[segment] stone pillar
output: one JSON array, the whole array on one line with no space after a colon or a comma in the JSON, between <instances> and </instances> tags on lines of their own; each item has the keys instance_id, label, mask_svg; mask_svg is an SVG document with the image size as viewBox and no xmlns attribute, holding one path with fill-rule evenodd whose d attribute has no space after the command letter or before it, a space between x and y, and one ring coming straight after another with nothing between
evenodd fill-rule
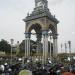
<instances>
[{"instance_id":1,"label":"stone pillar","mask_svg":"<svg viewBox=\"0 0 75 75\"><path fill-rule=\"evenodd\" d=\"M27 40L25 37L25 49L24 58L27 58ZM26 37L26 35L24 36Z\"/></svg>"},{"instance_id":2,"label":"stone pillar","mask_svg":"<svg viewBox=\"0 0 75 75\"><path fill-rule=\"evenodd\" d=\"M29 47L29 38L27 36L27 57L28 59Z\"/></svg>"},{"instance_id":3,"label":"stone pillar","mask_svg":"<svg viewBox=\"0 0 75 75\"><path fill-rule=\"evenodd\" d=\"M25 54L26 58L29 58L30 54L30 34L28 33L27 32L26 37L25 47L26 51L25 49Z\"/></svg>"},{"instance_id":4,"label":"stone pillar","mask_svg":"<svg viewBox=\"0 0 75 75\"><path fill-rule=\"evenodd\" d=\"M37 53L39 57L40 47L40 41L37 41Z\"/></svg>"},{"instance_id":5,"label":"stone pillar","mask_svg":"<svg viewBox=\"0 0 75 75\"><path fill-rule=\"evenodd\" d=\"M41 35L42 37L41 32L36 33L37 35L37 48L36 46L37 54L38 54L37 57L40 61L40 56L42 55L39 55L43 53L41 53L42 49L41 40ZM39 34L38 35L38 33L39 33Z\"/></svg>"},{"instance_id":6,"label":"stone pillar","mask_svg":"<svg viewBox=\"0 0 75 75\"><path fill-rule=\"evenodd\" d=\"M44 64L45 54L45 35L42 35L43 41L43 55L42 60L42 64Z\"/></svg>"},{"instance_id":7,"label":"stone pillar","mask_svg":"<svg viewBox=\"0 0 75 75\"><path fill-rule=\"evenodd\" d=\"M57 56L58 51L57 42L57 36L53 36L53 57L56 58Z\"/></svg>"},{"instance_id":8,"label":"stone pillar","mask_svg":"<svg viewBox=\"0 0 75 75\"><path fill-rule=\"evenodd\" d=\"M29 38L29 58L30 56L30 36Z\"/></svg>"},{"instance_id":9,"label":"stone pillar","mask_svg":"<svg viewBox=\"0 0 75 75\"><path fill-rule=\"evenodd\" d=\"M51 52L51 35L50 37L50 53L49 57L50 55L50 61L52 59Z\"/></svg>"},{"instance_id":10,"label":"stone pillar","mask_svg":"<svg viewBox=\"0 0 75 75\"><path fill-rule=\"evenodd\" d=\"M48 57L48 31L44 31L42 32L43 42L43 64L46 64L46 61Z\"/></svg>"}]
</instances>

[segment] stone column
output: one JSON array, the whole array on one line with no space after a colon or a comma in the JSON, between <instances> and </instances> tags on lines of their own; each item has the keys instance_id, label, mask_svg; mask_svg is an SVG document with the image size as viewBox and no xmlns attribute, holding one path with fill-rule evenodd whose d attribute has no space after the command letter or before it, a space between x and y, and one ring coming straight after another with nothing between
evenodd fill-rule
<instances>
[{"instance_id":1,"label":"stone column","mask_svg":"<svg viewBox=\"0 0 75 75\"><path fill-rule=\"evenodd\" d=\"M27 42L26 44L27 40L26 38L25 40L25 51L24 58L27 58Z\"/></svg>"},{"instance_id":2,"label":"stone column","mask_svg":"<svg viewBox=\"0 0 75 75\"><path fill-rule=\"evenodd\" d=\"M26 35L26 39L25 46L26 52L25 55L26 53L26 58L29 58L30 54L30 34L28 32Z\"/></svg>"},{"instance_id":3,"label":"stone column","mask_svg":"<svg viewBox=\"0 0 75 75\"><path fill-rule=\"evenodd\" d=\"M57 42L57 36L53 36L53 57L56 58L57 56L58 51Z\"/></svg>"},{"instance_id":4,"label":"stone column","mask_svg":"<svg viewBox=\"0 0 75 75\"><path fill-rule=\"evenodd\" d=\"M29 38L29 58L30 56L30 36Z\"/></svg>"},{"instance_id":5,"label":"stone column","mask_svg":"<svg viewBox=\"0 0 75 75\"><path fill-rule=\"evenodd\" d=\"M46 34L45 37L46 41L45 39L45 59L49 58L48 57L48 34Z\"/></svg>"},{"instance_id":6,"label":"stone column","mask_svg":"<svg viewBox=\"0 0 75 75\"><path fill-rule=\"evenodd\" d=\"M42 35L43 41L43 55L42 60L42 64L44 64L45 54L45 35Z\"/></svg>"},{"instance_id":7,"label":"stone column","mask_svg":"<svg viewBox=\"0 0 75 75\"><path fill-rule=\"evenodd\" d=\"M40 41L37 41L37 53L39 57L40 47Z\"/></svg>"},{"instance_id":8,"label":"stone column","mask_svg":"<svg viewBox=\"0 0 75 75\"><path fill-rule=\"evenodd\" d=\"M27 57L28 59L29 47L29 38L27 36Z\"/></svg>"},{"instance_id":9,"label":"stone column","mask_svg":"<svg viewBox=\"0 0 75 75\"><path fill-rule=\"evenodd\" d=\"M43 42L43 64L46 64L46 61L48 57L48 31L44 31L42 32Z\"/></svg>"},{"instance_id":10,"label":"stone column","mask_svg":"<svg viewBox=\"0 0 75 75\"><path fill-rule=\"evenodd\" d=\"M40 31L39 30L37 34L36 32L37 36L36 35L37 39L37 48L36 46L37 54L38 54L37 57L40 61L40 58L41 54L40 56L42 48L41 47L41 36L42 36ZM38 33L39 33L39 34L38 35Z\"/></svg>"},{"instance_id":11,"label":"stone column","mask_svg":"<svg viewBox=\"0 0 75 75\"><path fill-rule=\"evenodd\" d=\"M51 54L51 35L50 37L50 61L52 57Z\"/></svg>"},{"instance_id":12,"label":"stone column","mask_svg":"<svg viewBox=\"0 0 75 75\"><path fill-rule=\"evenodd\" d=\"M27 40L27 56L29 59L30 55L30 37L28 37Z\"/></svg>"}]
</instances>

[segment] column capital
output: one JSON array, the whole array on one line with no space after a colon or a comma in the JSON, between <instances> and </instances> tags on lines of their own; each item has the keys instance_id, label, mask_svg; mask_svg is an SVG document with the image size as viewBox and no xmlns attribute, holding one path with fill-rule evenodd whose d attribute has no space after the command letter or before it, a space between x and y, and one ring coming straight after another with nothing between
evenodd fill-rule
<instances>
[{"instance_id":1,"label":"column capital","mask_svg":"<svg viewBox=\"0 0 75 75\"><path fill-rule=\"evenodd\" d=\"M26 38L30 38L30 33L24 33Z\"/></svg>"}]
</instances>

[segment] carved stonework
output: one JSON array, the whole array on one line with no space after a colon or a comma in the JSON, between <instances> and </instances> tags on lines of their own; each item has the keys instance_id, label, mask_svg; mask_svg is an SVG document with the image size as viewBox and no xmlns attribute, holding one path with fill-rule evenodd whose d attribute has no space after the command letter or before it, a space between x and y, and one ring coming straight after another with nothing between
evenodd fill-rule
<instances>
[{"instance_id":1,"label":"carved stonework","mask_svg":"<svg viewBox=\"0 0 75 75\"><path fill-rule=\"evenodd\" d=\"M46 0L35 0L35 7L32 13L27 15L28 16L24 19L23 20L26 24L25 33L28 33L29 34L33 28L36 32L37 37L37 41L41 41L42 36L43 34L43 48L42 46L43 50L43 57L45 60L46 61L48 53L48 31L51 30L52 32L53 39L57 39L57 24L60 22L54 17L56 16L53 16L50 12L48 8L48 1ZM57 40L54 40L54 44L53 48L54 46L53 50L54 48L53 52L55 55L53 56L56 56L57 51L57 47L56 43L57 45ZM30 35L26 35L26 37L30 37ZM28 45L27 47L29 47ZM28 48L27 49L28 51Z\"/></svg>"}]
</instances>

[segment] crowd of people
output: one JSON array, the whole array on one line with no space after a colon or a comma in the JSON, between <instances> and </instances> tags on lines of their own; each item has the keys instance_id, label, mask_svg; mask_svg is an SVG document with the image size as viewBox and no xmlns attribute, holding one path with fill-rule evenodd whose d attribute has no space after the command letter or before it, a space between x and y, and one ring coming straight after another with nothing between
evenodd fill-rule
<instances>
[{"instance_id":1,"label":"crowd of people","mask_svg":"<svg viewBox=\"0 0 75 75\"><path fill-rule=\"evenodd\" d=\"M63 64L59 63L48 63L45 65L42 64L38 62L39 63L35 63L29 62L31 63L21 64L23 63L11 64L6 64L8 63L2 64L0 66L0 75L21 75L18 73L21 73L19 72L23 70L27 70L31 71L32 74L31 75L75 75L75 64L71 64L67 65L64 66ZM70 74L68 74L68 73L69 73Z\"/></svg>"}]
</instances>

